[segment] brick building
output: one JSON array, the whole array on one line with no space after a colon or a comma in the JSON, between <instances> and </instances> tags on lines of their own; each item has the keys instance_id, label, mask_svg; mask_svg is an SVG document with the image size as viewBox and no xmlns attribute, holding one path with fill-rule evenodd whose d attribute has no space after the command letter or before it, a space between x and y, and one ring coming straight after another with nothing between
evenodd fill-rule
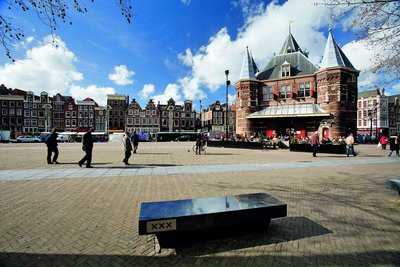
<instances>
[{"instance_id":1,"label":"brick building","mask_svg":"<svg viewBox=\"0 0 400 267\"><path fill-rule=\"evenodd\" d=\"M58 127L57 128L58 130L67 131L75 131L75 130L77 126L77 106L75 100L75 99L70 96L65 96L64 99L63 107L64 113L64 128Z\"/></svg>"},{"instance_id":2,"label":"brick building","mask_svg":"<svg viewBox=\"0 0 400 267\"><path fill-rule=\"evenodd\" d=\"M101 106L97 106L94 108L95 116L95 131L98 132L106 132L107 128L107 124L106 119L107 118L106 111L107 113L106 107Z\"/></svg>"},{"instance_id":3,"label":"brick building","mask_svg":"<svg viewBox=\"0 0 400 267\"><path fill-rule=\"evenodd\" d=\"M386 96L384 90L376 89L377 90L372 90L360 92L358 96L357 107L357 133L361 135L367 135L378 136L378 137L382 134L389 134L389 98L391 97ZM393 112L392 115L396 115Z\"/></svg>"},{"instance_id":4,"label":"brick building","mask_svg":"<svg viewBox=\"0 0 400 267\"><path fill-rule=\"evenodd\" d=\"M52 126L57 129L60 130L64 130L65 128L65 102L67 97L62 95L58 93L52 97ZM69 106L68 109L70 108Z\"/></svg>"},{"instance_id":5,"label":"brick building","mask_svg":"<svg viewBox=\"0 0 400 267\"><path fill-rule=\"evenodd\" d=\"M202 128L214 133L221 132L225 132L226 130L225 117L226 119L226 104L222 104L218 101L216 101L207 108L201 111L201 126ZM233 133L235 130L235 107L233 106L229 106L228 113L228 132Z\"/></svg>"},{"instance_id":6,"label":"brick building","mask_svg":"<svg viewBox=\"0 0 400 267\"><path fill-rule=\"evenodd\" d=\"M51 124L52 118L52 107L51 102L52 104L52 99L49 97L47 92L43 91L40 95L40 108L38 112L38 131L41 132L46 132L50 131L52 127L52 122Z\"/></svg>"},{"instance_id":7,"label":"brick building","mask_svg":"<svg viewBox=\"0 0 400 267\"><path fill-rule=\"evenodd\" d=\"M23 112L24 96L20 95L15 95L11 94L0 94L0 110L1 108L0 117L0 130L10 130L10 134L11 138L14 138L23 131Z\"/></svg>"},{"instance_id":8,"label":"brick building","mask_svg":"<svg viewBox=\"0 0 400 267\"><path fill-rule=\"evenodd\" d=\"M32 91L28 91L23 93L24 97L24 109L23 132L26 133L37 133L39 130L39 112L42 111L41 102L40 97L35 95Z\"/></svg>"},{"instance_id":9,"label":"brick building","mask_svg":"<svg viewBox=\"0 0 400 267\"><path fill-rule=\"evenodd\" d=\"M177 105L172 98L168 100L167 104L158 104L157 107L159 111L160 119L160 131L164 132L189 131L195 131L196 121L196 113L192 107L192 101L188 100L184 101L184 105Z\"/></svg>"},{"instance_id":10,"label":"brick building","mask_svg":"<svg viewBox=\"0 0 400 267\"><path fill-rule=\"evenodd\" d=\"M108 95L107 98L107 105L110 109L108 112L109 116L108 121L108 127L110 131L125 131L125 128L126 114L129 103L129 98L128 96L118 95Z\"/></svg>"},{"instance_id":11,"label":"brick building","mask_svg":"<svg viewBox=\"0 0 400 267\"><path fill-rule=\"evenodd\" d=\"M76 101L77 111L77 121L78 127L75 131L83 132L88 131L90 127L91 128L95 129L96 125L95 116L95 109L98 105L97 104L94 100L90 98L86 98L86 99L80 101Z\"/></svg>"},{"instance_id":12,"label":"brick building","mask_svg":"<svg viewBox=\"0 0 400 267\"><path fill-rule=\"evenodd\" d=\"M389 129L389 133L387 133L391 136L400 134L400 96L399 94L397 95L392 95L388 97L388 111Z\"/></svg>"},{"instance_id":13,"label":"brick building","mask_svg":"<svg viewBox=\"0 0 400 267\"><path fill-rule=\"evenodd\" d=\"M290 32L279 53L272 58L263 70L259 71L249 50L245 52L239 81L236 84L237 91L236 96L236 133L243 135L252 135L258 132L270 137L274 134L283 135L294 133L300 138L311 135L314 131L318 130L321 137L330 138L344 135L349 132L357 133L357 79L359 72L353 66L337 44L330 30L328 37L321 66L317 67L308 58L308 53L302 50Z\"/></svg>"},{"instance_id":14,"label":"brick building","mask_svg":"<svg viewBox=\"0 0 400 267\"><path fill-rule=\"evenodd\" d=\"M160 118L158 109L152 99L150 99L145 108L142 109L138 102L134 98L128 108L126 124L126 130L130 132L136 131L141 132L156 133L160 131Z\"/></svg>"}]
</instances>

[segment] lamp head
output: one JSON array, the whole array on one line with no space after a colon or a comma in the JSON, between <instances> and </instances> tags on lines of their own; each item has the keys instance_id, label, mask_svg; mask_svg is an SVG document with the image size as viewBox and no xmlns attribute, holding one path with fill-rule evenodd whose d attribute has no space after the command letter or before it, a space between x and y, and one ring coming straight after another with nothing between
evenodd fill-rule
<instances>
[{"instance_id":1,"label":"lamp head","mask_svg":"<svg viewBox=\"0 0 400 267\"><path fill-rule=\"evenodd\" d=\"M229 70L225 70L225 75L228 76L229 74Z\"/></svg>"}]
</instances>

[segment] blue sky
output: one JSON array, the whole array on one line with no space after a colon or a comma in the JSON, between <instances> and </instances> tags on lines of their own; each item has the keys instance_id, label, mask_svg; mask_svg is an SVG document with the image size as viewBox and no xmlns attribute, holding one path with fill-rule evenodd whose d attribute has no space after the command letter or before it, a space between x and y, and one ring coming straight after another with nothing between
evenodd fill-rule
<instances>
[{"instance_id":1,"label":"blue sky","mask_svg":"<svg viewBox=\"0 0 400 267\"><path fill-rule=\"evenodd\" d=\"M218 100L225 101L224 70L230 69L232 82L238 79L243 49L249 44L259 68L263 68L273 53L278 51L288 33L288 22L293 19L292 32L302 48L310 49L310 58L317 64L323 52L331 11L321 7L315 7L312 0L277 1L245 0L165 0L152 0L132 1L134 19L131 25L121 16L117 1L82 1L89 10L86 14L72 14L71 18L72 26L60 23L56 35L62 45L58 49L46 46L46 38L50 31L33 13L8 10L1 0L0 13L14 17L13 21L24 29L26 40L14 48L13 54L18 63L13 65L3 53L0 54L0 81L9 86L37 92L44 90L71 94L77 98L92 96L103 104L106 93L114 92L136 98L143 106L150 97L162 102L171 96L180 101L188 98L193 99L198 108L198 99L203 99L203 106ZM342 24L336 23L334 33L336 39L341 46L347 46L346 52L361 46L353 31L345 31ZM365 57L369 52L363 52L352 59L366 72L360 83L362 89L379 83L381 76L368 72L369 63L365 63ZM115 79L110 79L111 74L116 74ZM229 94L234 95L233 86ZM116 67L121 73L116 73Z\"/></svg>"}]
</instances>

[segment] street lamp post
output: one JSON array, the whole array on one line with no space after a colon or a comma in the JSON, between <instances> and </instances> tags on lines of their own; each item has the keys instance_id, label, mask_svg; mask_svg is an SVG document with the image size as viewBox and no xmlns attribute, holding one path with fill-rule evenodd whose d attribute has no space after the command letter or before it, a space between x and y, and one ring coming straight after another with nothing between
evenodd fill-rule
<instances>
[{"instance_id":1,"label":"street lamp post","mask_svg":"<svg viewBox=\"0 0 400 267\"><path fill-rule=\"evenodd\" d=\"M377 103L375 103L374 105L373 103L373 107L372 109L368 111L368 116L370 120L370 137L372 142L373 121L374 117L375 117L376 125L375 124L376 130L375 129L376 137L377 139Z\"/></svg>"},{"instance_id":2,"label":"street lamp post","mask_svg":"<svg viewBox=\"0 0 400 267\"><path fill-rule=\"evenodd\" d=\"M109 105L107 105L106 108L106 114L105 127L106 133L107 135L109 131L108 126L109 128L109 111L113 108Z\"/></svg>"},{"instance_id":3,"label":"street lamp post","mask_svg":"<svg viewBox=\"0 0 400 267\"><path fill-rule=\"evenodd\" d=\"M228 126L229 128L228 119L228 110L229 106L228 101L228 88L230 84L230 80L228 79L229 71L230 70L225 70L226 82L226 113L225 111L226 115L225 123L226 125L226 135L225 137L227 141L228 139Z\"/></svg>"},{"instance_id":4,"label":"street lamp post","mask_svg":"<svg viewBox=\"0 0 400 267\"><path fill-rule=\"evenodd\" d=\"M51 109L51 105L49 104L44 104L43 106L45 109L45 132L48 132L49 116L49 109Z\"/></svg>"},{"instance_id":5,"label":"street lamp post","mask_svg":"<svg viewBox=\"0 0 400 267\"><path fill-rule=\"evenodd\" d=\"M200 132L202 132L203 125L202 114L202 102L200 98L199 102L200 106L200 111L199 115L200 113L199 119L200 117Z\"/></svg>"}]
</instances>

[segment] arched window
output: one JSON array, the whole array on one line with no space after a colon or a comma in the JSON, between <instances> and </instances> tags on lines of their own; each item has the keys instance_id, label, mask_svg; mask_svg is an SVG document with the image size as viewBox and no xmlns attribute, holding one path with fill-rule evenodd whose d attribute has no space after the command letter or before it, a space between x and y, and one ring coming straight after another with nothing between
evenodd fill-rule
<instances>
[{"instance_id":1,"label":"arched window","mask_svg":"<svg viewBox=\"0 0 400 267\"><path fill-rule=\"evenodd\" d=\"M290 75L290 67L291 69L290 63L285 60L286 61L282 64L281 69L281 77L289 77Z\"/></svg>"}]
</instances>

